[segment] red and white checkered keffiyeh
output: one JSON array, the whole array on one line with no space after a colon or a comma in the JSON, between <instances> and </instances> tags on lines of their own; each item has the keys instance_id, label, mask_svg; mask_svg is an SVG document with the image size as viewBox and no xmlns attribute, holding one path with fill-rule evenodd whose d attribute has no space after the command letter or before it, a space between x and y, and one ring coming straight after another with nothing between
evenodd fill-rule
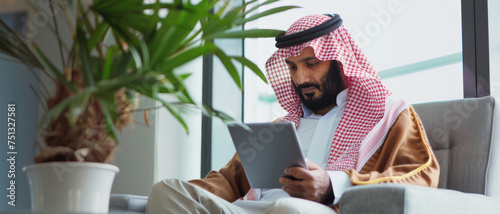
<instances>
[{"instance_id":1,"label":"red and white checkered keffiyeh","mask_svg":"<svg viewBox=\"0 0 500 214\"><path fill-rule=\"evenodd\" d=\"M343 114L334 136L326 168L328 170L334 171L350 169L355 167L357 161L359 148L363 140L370 131L384 115L385 100L391 94L382 84L380 78L368 61L364 54L354 42L347 30L342 25L330 33L313 40L297 45L279 49L266 61L266 68L269 82L273 89L281 106L289 113L278 121L293 121L297 126L303 113L299 97L294 88L285 59L291 56L299 56L305 47L312 47L317 58L323 61L334 60L341 62L349 88L347 103ZM302 31L318 25L331 18L324 15L309 15L298 20L287 30L286 35Z\"/></svg>"}]
</instances>

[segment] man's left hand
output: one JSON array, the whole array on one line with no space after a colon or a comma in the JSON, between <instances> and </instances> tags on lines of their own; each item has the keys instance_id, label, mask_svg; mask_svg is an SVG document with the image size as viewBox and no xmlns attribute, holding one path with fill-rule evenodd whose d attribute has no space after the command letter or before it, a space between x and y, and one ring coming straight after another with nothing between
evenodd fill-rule
<instances>
[{"instance_id":1,"label":"man's left hand","mask_svg":"<svg viewBox=\"0 0 500 214\"><path fill-rule=\"evenodd\" d=\"M302 198L328 205L332 203L334 199L334 195L329 175L318 165L306 158L306 163L309 169L310 170L300 167L290 167L285 170L285 174L292 176L297 180L285 177L281 177L279 181L283 185L282 189L287 192L290 196L295 197Z\"/></svg>"}]
</instances>

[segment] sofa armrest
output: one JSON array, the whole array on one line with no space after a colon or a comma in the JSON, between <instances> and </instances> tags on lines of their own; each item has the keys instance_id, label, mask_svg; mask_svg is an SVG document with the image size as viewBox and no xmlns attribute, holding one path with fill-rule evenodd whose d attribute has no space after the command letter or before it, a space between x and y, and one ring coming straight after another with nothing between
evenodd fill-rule
<instances>
[{"instance_id":1,"label":"sofa armrest","mask_svg":"<svg viewBox=\"0 0 500 214\"><path fill-rule=\"evenodd\" d=\"M357 186L348 189L342 196L340 203L340 214L353 213L382 213L386 214L395 213L399 214L430 213L497 213L500 208L500 199L486 196L481 194L464 193L459 191L444 189L438 189L419 186L395 184L377 184L373 185Z\"/></svg>"},{"instance_id":2,"label":"sofa armrest","mask_svg":"<svg viewBox=\"0 0 500 214\"><path fill-rule=\"evenodd\" d=\"M147 196L143 196L124 194L111 194L110 199L109 206L109 210L110 212L117 211L125 211L133 213L145 213L146 206L147 204L148 198Z\"/></svg>"}]
</instances>

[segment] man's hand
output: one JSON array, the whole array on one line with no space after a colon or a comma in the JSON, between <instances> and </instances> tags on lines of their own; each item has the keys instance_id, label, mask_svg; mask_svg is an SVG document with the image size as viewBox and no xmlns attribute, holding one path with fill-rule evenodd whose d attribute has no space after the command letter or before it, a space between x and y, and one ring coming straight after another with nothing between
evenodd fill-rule
<instances>
[{"instance_id":1,"label":"man's hand","mask_svg":"<svg viewBox=\"0 0 500 214\"><path fill-rule=\"evenodd\" d=\"M306 158L306 163L309 169L310 170L300 167L290 167L284 170L286 175L292 176L297 179L295 180L291 178L281 177L279 181L283 185L282 189L287 192L290 196L295 197L306 199L328 205L333 204L334 196L329 175L318 165Z\"/></svg>"}]
</instances>

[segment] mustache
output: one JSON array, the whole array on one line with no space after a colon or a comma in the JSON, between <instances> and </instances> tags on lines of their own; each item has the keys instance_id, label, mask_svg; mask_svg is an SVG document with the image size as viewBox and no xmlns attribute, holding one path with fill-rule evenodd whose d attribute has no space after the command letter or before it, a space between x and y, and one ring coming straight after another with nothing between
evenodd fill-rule
<instances>
[{"instance_id":1,"label":"mustache","mask_svg":"<svg viewBox=\"0 0 500 214\"><path fill-rule=\"evenodd\" d=\"M304 83L297 86L297 89L301 90L305 88L311 87L315 87L319 90L321 89L319 84L310 82L308 83Z\"/></svg>"}]
</instances>

